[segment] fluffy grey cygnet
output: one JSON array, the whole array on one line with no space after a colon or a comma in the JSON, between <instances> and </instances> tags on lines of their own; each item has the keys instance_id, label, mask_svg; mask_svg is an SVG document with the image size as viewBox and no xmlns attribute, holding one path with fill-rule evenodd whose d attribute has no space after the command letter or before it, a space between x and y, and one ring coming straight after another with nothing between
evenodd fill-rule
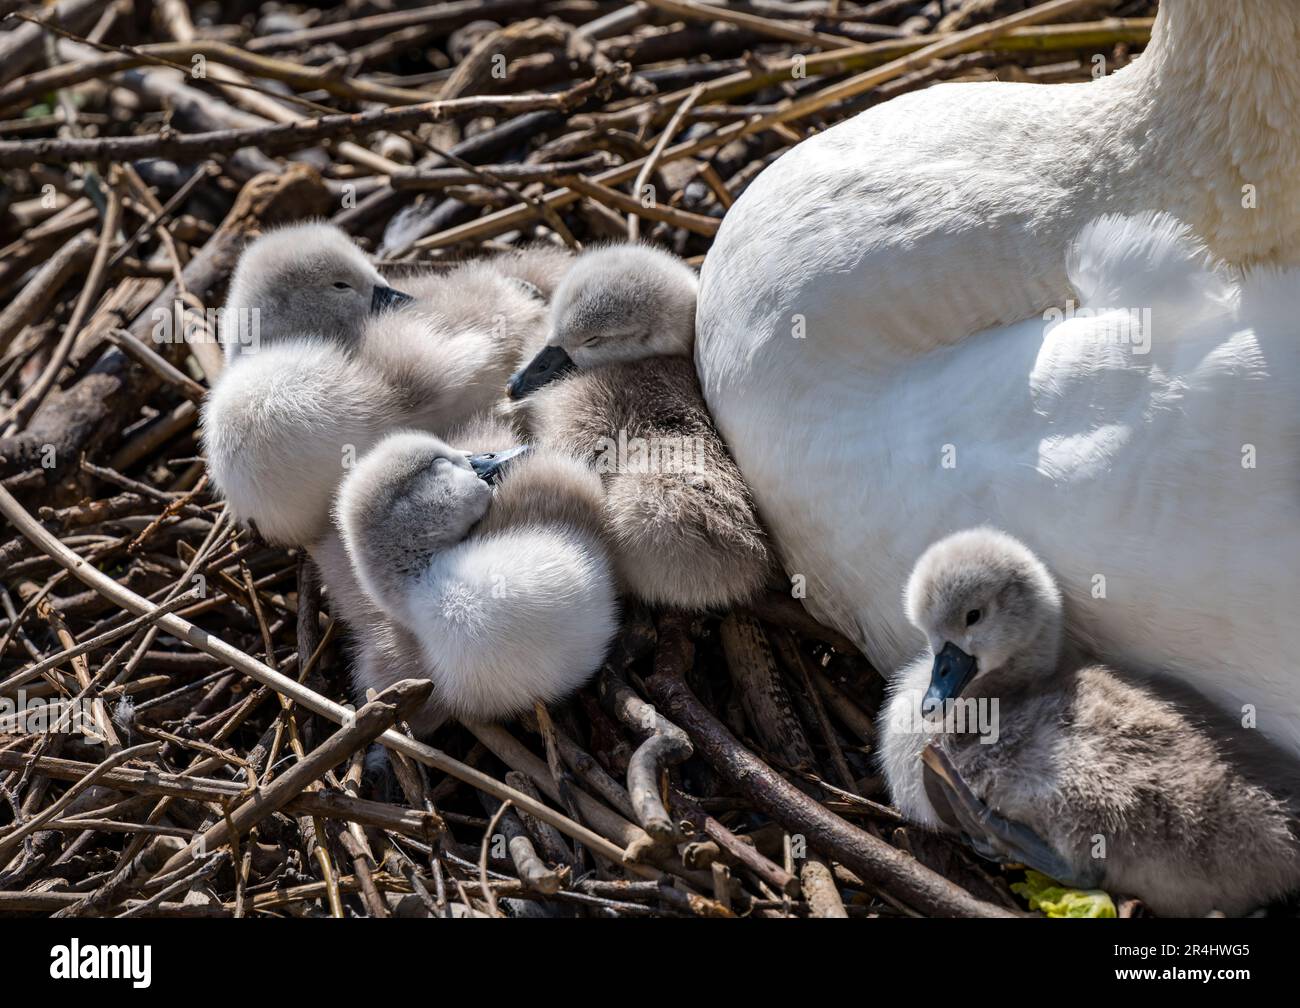
<instances>
[{"instance_id":1,"label":"fluffy grey cygnet","mask_svg":"<svg viewBox=\"0 0 1300 1008\"><path fill-rule=\"evenodd\" d=\"M462 721L477 722L506 718L530 709L535 701L557 701L580 686L599 666L617 628L617 587L601 530L599 479L581 462L549 449L466 452L424 432L398 432L383 439L348 476L338 495L337 525L357 582L375 606L418 643L424 674L434 679L436 704ZM355 671L357 692L383 687L395 672L378 663L362 664ZM481 421L475 432L456 435L456 444L499 444L502 438L488 430L493 422Z\"/></svg>"},{"instance_id":2,"label":"fluffy grey cygnet","mask_svg":"<svg viewBox=\"0 0 1300 1008\"><path fill-rule=\"evenodd\" d=\"M221 314L221 337L228 364L244 353L255 353L263 346L304 335L320 337L346 347L353 346L365 322L373 313L411 301L409 296L392 288L365 254L341 229L324 222L308 222L268 231L250 244L239 258Z\"/></svg>"},{"instance_id":3,"label":"fluffy grey cygnet","mask_svg":"<svg viewBox=\"0 0 1300 1008\"><path fill-rule=\"evenodd\" d=\"M1063 882L1138 896L1160 915L1243 914L1300 887L1300 847L1297 843L1296 768L1253 731L1234 723L1170 684L1145 681L1082 662L1063 651L1063 602L1052 576L1028 547L1003 532L980 527L939 540L920 557L905 588L905 612L929 642L926 654L899 672L881 719L881 761L895 803L909 818L924 825L964 833L977 850L997 860L1024 862ZM932 741L942 750L938 768L925 767L921 755ZM965 731L952 702L964 702Z\"/></svg>"},{"instance_id":4,"label":"fluffy grey cygnet","mask_svg":"<svg viewBox=\"0 0 1300 1008\"><path fill-rule=\"evenodd\" d=\"M271 232L251 244L239 262L223 321L229 364L213 388L203 410L202 429L211 474L237 520L252 520L270 542L304 545L327 533L333 494L348 468L386 433L402 427L443 432L498 401L500 387L525 347L541 339L548 307L539 293L553 288L568 255L542 247L402 279L403 294L388 287L358 247L333 225L309 224ZM257 318L256 341L234 329L240 318Z\"/></svg>"},{"instance_id":5,"label":"fluffy grey cygnet","mask_svg":"<svg viewBox=\"0 0 1300 1008\"><path fill-rule=\"evenodd\" d=\"M577 258L556 289L551 306L548 342L510 379L510 397L523 400L522 418L537 439L589 460L604 477L605 513L621 579L628 591L646 602L692 610L728 607L747 600L762 587L771 569L767 543L745 482L712 422L699 389L692 360L697 282L693 269L671 254L645 245L615 245L592 249Z\"/></svg>"}]
</instances>

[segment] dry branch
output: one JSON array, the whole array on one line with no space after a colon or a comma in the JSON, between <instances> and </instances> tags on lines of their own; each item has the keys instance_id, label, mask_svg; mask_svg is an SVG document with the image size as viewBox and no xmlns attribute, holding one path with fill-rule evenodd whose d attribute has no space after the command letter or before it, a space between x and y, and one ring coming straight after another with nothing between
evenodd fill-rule
<instances>
[{"instance_id":1,"label":"dry branch","mask_svg":"<svg viewBox=\"0 0 1300 1008\"><path fill-rule=\"evenodd\" d=\"M163 158L190 163L211 155L253 147L267 155L316 146L327 140L364 136L382 130L400 130L460 117L490 114L511 114L540 110L570 111L604 86L605 80L598 76L558 95L523 95L454 99L353 114L335 114L281 124L189 134L169 133L138 137L75 138L28 141L0 141L0 169L77 162L133 161L149 158Z\"/></svg>"}]
</instances>

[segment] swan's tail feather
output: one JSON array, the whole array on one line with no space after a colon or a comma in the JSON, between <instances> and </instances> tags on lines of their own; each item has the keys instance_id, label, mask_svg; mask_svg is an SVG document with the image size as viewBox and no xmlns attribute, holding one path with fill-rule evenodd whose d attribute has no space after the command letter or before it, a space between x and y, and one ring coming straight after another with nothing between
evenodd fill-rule
<instances>
[{"instance_id":1,"label":"swan's tail feather","mask_svg":"<svg viewBox=\"0 0 1300 1008\"><path fill-rule=\"evenodd\" d=\"M1165 212L1147 212L1131 216L1103 215L1086 224L1070 248L1067 260L1068 276L1082 305L1093 312L1122 311L1153 319L1154 325L1172 333L1183 326L1230 310L1236 288L1227 268L1212 257L1205 244L1182 222Z\"/></svg>"}]
</instances>

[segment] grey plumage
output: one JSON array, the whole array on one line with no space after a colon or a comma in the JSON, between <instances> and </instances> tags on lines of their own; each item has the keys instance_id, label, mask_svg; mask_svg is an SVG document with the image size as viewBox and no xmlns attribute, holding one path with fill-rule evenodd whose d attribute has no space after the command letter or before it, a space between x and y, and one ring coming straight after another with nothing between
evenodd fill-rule
<instances>
[{"instance_id":1,"label":"grey plumage","mask_svg":"<svg viewBox=\"0 0 1300 1008\"><path fill-rule=\"evenodd\" d=\"M695 379L693 365L687 357L659 357L637 362L609 364L574 374L536 392L530 410L531 425L540 442L577 453L601 471L605 489L604 514L621 581L630 592L648 603L697 610L722 608L746 601L763 586L770 564L766 541L745 483L712 424ZM675 467L647 458L647 471L641 473L633 450L620 461L620 442L653 446L662 459L673 445L682 445L683 464Z\"/></svg>"},{"instance_id":2,"label":"grey plumage","mask_svg":"<svg viewBox=\"0 0 1300 1008\"><path fill-rule=\"evenodd\" d=\"M418 637L361 587L355 565L333 523L325 534L307 547L321 574L336 617L342 619L350 630L353 692L356 704L363 703L369 690L379 692L402 679L427 677L427 666ZM485 451L504 450L519 442L520 434L506 423L479 416L460 426L451 436L452 443ZM427 705L409 718L412 729L418 735L428 735L449 717L449 712L436 693ZM503 524L507 521L509 508L493 508L480 524L485 529L491 517ZM402 541L408 536L406 528L399 529Z\"/></svg>"},{"instance_id":3,"label":"grey plumage","mask_svg":"<svg viewBox=\"0 0 1300 1008\"><path fill-rule=\"evenodd\" d=\"M911 818L934 828L953 828L951 810L933 802L918 754L936 738L968 787L995 815L1032 830L1077 878L1097 879L1109 891L1137 895L1158 913L1172 915L1241 914L1300 887L1300 853L1296 833L1296 769L1254 732L1212 711L1202 700L1157 681L1126 677L1062 651L1062 604L1052 577L1027 547L1001 532L978 528L940 540L922 555L908 583L904 601L909 619L928 636L929 651L897 676L881 720L881 762L897 805ZM960 694L961 701L997 702L996 741L975 733L920 728L917 718L922 696L938 674L934 656L950 645L974 660L975 673Z\"/></svg>"},{"instance_id":4,"label":"grey plumage","mask_svg":"<svg viewBox=\"0 0 1300 1008\"><path fill-rule=\"evenodd\" d=\"M660 356L689 356L693 350L697 277L688 265L668 252L644 244L598 246L579 256L557 286L552 302L551 343L565 348L579 368L589 370L603 364L635 361Z\"/></svg>"},{"instance_id":5,"label":"grey plumage","mask_svg":"<svg viewBox=\"0 0 1300 1008\"><path fill-rule=\"evenodd\" d=\"M372 308L375 289L387 287L386 280L342 230L323 222L308 222L271 230L254 241L242 254L234 272L220 318L221 336L228 364L240 356L297 336L311 336L336 342L345 349L353 344Z\"/></svg>"},{"instance_id":6,"label":"grey plumage","mask_svg":"<svg viewBox=\"0 0 1300 1008\"><path fill-rule=\"evenodd\" d=\"M354 565L329 517L337 489L349 470L388 433L401 428L441 434L495 403L512 365L528 346L544 340L546 301L571 259L565 251L541 246L392 281L413 300L394 310L375 311L374 295L359 296L363 282L385 282L358 247L338 229L323 223L272 231L245 250L232 283L222 328L229 364L203 406L203 437L213 478L237 520L254 520L268 541L307 546L323 575L334 614L351 628L357 702L364 702L366 687L380 689L400 679L425 674L426 662L417 637L362 589ZM412 720L417 731L428 733L449 714L437 698ZM331 286L346 277L358 291L356 298ZM233 327L257 318L256 334ZM491 436L513 437L506 427ZM474 436L490 436L486 426Z\"/></svg>"},{"instance_id":7,"label":"grey plumage","mask_svg":"<svg viewBox=\"0 0 1300 1008\"><path fill-rule=\"evenodd\" d=\"M771 567L767 543L747 487L708 414L691 361L696 280L689 266L667 253L642 245L601 247L579 256L557 287L551 309L549 347L563 349L577 370L530 393L520 413L534 438L587 460L601 473L605 489L605 518L622 583L628 592L650 603L695 610L726 607L746 601L762 587Z\"/></svg>"},{"instance_id":8,"label":"grey plumage","mask_svg":"<svg viewBox=\"0 0 1300 1008\"><path fill-rule=\"evenodd\" d=\"M418 639L411 631L395 620L360 587L351 561L337 531L332 529L308 547L310 554L321 574L335 617L342 620L349 632L349 647L354 703L359 706L365 702L369 689L378 692L403 679L427 677ZM449 715L435 694L425 706L409 715L410 728L419 736L431 734Z\"/></svg>"}]
</instances>

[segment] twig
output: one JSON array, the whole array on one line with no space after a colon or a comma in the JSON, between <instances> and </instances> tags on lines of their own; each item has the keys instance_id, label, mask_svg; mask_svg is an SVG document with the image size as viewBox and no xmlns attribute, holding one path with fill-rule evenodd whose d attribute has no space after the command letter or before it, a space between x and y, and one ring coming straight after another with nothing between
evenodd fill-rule
<instances>
[{"instance_id":1,"label":"twig","mask_svg":"<svg viewBox=\"0 0 1300 1008\"><path fill-rule=\"evenodd\" d=\"M410 708L427 700L432 690L432 682L428 680L402 680L384 690L376 699L365 704L350 723L346 724L269 785L205 831L169 860L162 870L165 874L200 853L214 850L250 829L286 805L309 785L379 736Z\"/></svg>"},{"instance_id":2,"label":"twig","mask_svg":"<svg viewBox=\"0 0 1300 1008\"><path fill-rule=\"evenodd\" d=\"M117 239L122 206L121 199L115 180L110 180L107 207L101 228L100 238L80 295L62 335L40 377L19 399L0 422L0 430L11 424L20 429L40 405L56 381L78 335L100 293L110 246Z\"/></svg>"},{"instance_id":3,"label":"twig","mask_svg":"<svg viewBox=\"0 0 1300 1008\"><path fill-rule=\"evenodd\" d=\"M623 859L624 851L599 834L433 748L388 729L379 739L383 744L426 765L452 775L503 800L507 798L616 863ZM233 667L315 713L339 724L348 723L352 712L250 656L174 613L157 618L157 627ZM139 615L150 613L157 607L85 562L37 523L8 491L0 486L0 511L26 538L80 580L126 610ZM659 873L636 864L631 869L657 878Z\"/></svg>"},{"instance_id":4,"label":"twig","mask_svg":"<svg viewBox=\"0 0 1300 1008\"><path fill-rule=\"evenodd\" d=\"M940 916L1012 916L999 908L983 902L886 844L832 814L785 781L743 747L719 721L693 696L684 679L665 670L652 676L647 685L670 716L687 731L701 756L731 785L748 796L789 831L807 837L810 844L821 849L869 881L891 891L921 911Z\"/></svg>"},{"instance_id":5,"label":"twig","mask_svg":"<svg viewBox=\"0 0 1300 1008\"><path fill-rule=\"evenodd\" d=\"M562 93L472 97L429 102L352 114L337 114L267 126L219 130L192 134L165 132L142 137L66 138L0 142L0 167L21 168L39 164L65 164L76 162L136 161L148 158L164 158L184 162L252 147L270 155L318 145L327 140L366 135L378 131L413 128L419 125L472 115L507 114L546 109L569 112L606 85L606 78L596 77Z\"/></svg>"},{"instance_id":6,"label":"twig","mask_svg":"<svg viewBox=\"0 0 1300 1008\"><path fill-rule=\"evenodd\" d=\"M507 801L500 804L484 831L478 863L480 885L492 916L501 916L495 896L488 884L487 871L488 854L492 839L495 834L499 822L511 807L511 803Z\"/></svg>"},{"instance_id":7,"label":"twig","mask_svg":"<svg viewBox=\"0 0 1300 1008\"><path fill-rule=\"evenodd\" d=\"M0 837L0 865L4 865L23 839L39 830L45 823L54 819L80 795L115 768L157 750L161 743L150 742L113 753L69 788L56 800L39 813Z\"/></svg>"},{"instance_id":8,"label":"twig","mask_svg":"<svg viewBox=\"0 0 1300 1008\"><path fill-rule=\"evenodd\" d=\"M693 0L644 0L652 6L679 16L704 20L728 22L757 33L779 39L801 43L823 48L836 48L855 45L854 39L804 29L786 22L778 21L742 11L730 10L715 4L698 3Z\"/></svg>"},{"instance_id":9,"label":"twig","mask_svg":"<svg viewBox=\"0 0 1300 1008\"><path fill-rule=\"evenodd\" d=\"M685 116L695 104L702 93L703 85L697 85L681 102L641 167L634 182L632 192L638 196L642 194L649 179L657 169L665 148L680 127ZM628 220L628 241L638 241L640 215L630 214Z\"/></svg>"}]
</instances>

